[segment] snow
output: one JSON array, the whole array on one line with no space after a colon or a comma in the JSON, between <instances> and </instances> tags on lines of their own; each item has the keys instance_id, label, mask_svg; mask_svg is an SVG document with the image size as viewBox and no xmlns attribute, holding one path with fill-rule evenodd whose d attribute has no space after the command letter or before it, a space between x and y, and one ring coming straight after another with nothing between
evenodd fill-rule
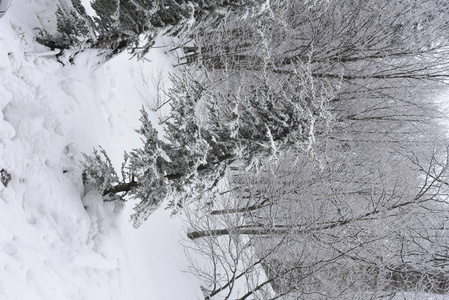
<instances>
[{"instance_id":1,"label":"snow","mask_svg":"<svg viewBox=\"0 0 449 300\"><path fill-rule=\"evenodd\" d=\"M163 94L158 88L165 89L169 87L167 75L173 65L170 56L165 53L169 47L157 47L168 43L160 39L145 61L130 60L128 54L123 54L103 65L97 65L96 51L85 51L76 56L75 64L63 66L55 58L55 53L34 41L35 27L42 27L50 31L54 30L56 2L48 0L15 1L0 22L0 167L12 176L7 188L0 183L0 300L189 300L204 299L200 287L203 283L187 272L189 263L182 243L186 232L181 219L170 217L170 211L159 209L138 229L134 229L129 221L134 203L129 202L123 207L118 203L104 203L100 194L94 190L85 194L82 182L82 153L91 153L92 149L102 145L119 171L124 152L139 146L142 142L135 131L139 126L140 109L144 106L147 110L158 106L154 99L160 98L158 104L164 103ZM161 129L158 122L164 109L160 113L151 112L155 128ZM204 264L203 258L190 253L191 259ZM232 297L237 298L238 286Z\"/></svg>"},{"instance_id":2,"label":"snow","mask_svg":"<svg viewBox=\"0 0 449 300\"><path fill-rule=\"evenodd\" d=\"M7 188L0 184L0 299L10 300L71 299L95 300L192 299L201 299L200 281L186 271L188 263L180 241L185 235L181 220L170 217L170 212L160 209L139 229L134 229L129 219L134 203L127 203L124 208L114 203L103 203L101 196L93 190L85 195L81 178L82 168L80 162L83 152L89 153L100 144L106 150L118 170L125 151L139 146L142 141L134 130L139 127L139 111L143 105L150 105L155 93L149 80L154 72L165 77L171 66L170 57L164 53L165 48L158 48L149 53L151 63L132 60L124 54L101 66L95 64L95 51L86 51L77 56L74 65L61 66L49 49L33 41L35 27L54 28L54 2L43 0L15 1L0 23L0 167L12 176ZM158 115L153 113L154 124L158 124Z\"/></svg>"}]
</instances>

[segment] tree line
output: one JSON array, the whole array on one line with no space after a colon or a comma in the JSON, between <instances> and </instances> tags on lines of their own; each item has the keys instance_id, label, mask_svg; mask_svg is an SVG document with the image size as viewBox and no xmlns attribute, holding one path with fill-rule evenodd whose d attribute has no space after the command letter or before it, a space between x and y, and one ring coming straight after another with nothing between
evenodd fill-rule
<instances>
[{"instance_id":1,"label":"tree line","mask_svg":"<svg viewBox=\"0 0 449 300\"><path fill-rule=\"evenodd\" d=\"M229 299L244 285L237 299L373 299L414 295L419 298L422 293L447 294L449 290L447 223L448 196L448 144L445 136L447 113L439 95L445 91L448 77L448 33L447 13L438 1L345 0L341 1L271 0L248 7L208 13L180 34L178 48L183 50L177 74L172 75L173 86L167 93L171 110L163 124L165 137L159 138L146 112L142 110L140 134L145 145L126 154L121 176L113 170L105 152L86 157L85 182L100 190L108 200L130 197L139 201L132 219L136 227L166 200L175 211L185 214L191 227L187 237L194 241L188 246L208 258L210 266L193 265L191 271L205 281L205 299Z\"/></svg>"},{"instance_id":2,"label":"tree line","mask_svg":"<svg viewBox=\"0 0 449 300\"><path fill-rule=\"evenodd\" d=\"M57 21L56 32L49 32L39 27L37 41L53 49L60 49L67 52L73 51L77 53L86 49L96 49L103 62L123 52L128 51L141 58L149 51L154 44L155 37L161 33L166 35L177 36L189 27L189 22L199 22L207 15L217 15L216 11L223 9L239 12L246 7L251 7L257 4L259 0L159 0L155 1L149 0L93 0L89 8L94 12L89 14L80 0L61 0L56 12Z\"/></svg>"}]
</instances>

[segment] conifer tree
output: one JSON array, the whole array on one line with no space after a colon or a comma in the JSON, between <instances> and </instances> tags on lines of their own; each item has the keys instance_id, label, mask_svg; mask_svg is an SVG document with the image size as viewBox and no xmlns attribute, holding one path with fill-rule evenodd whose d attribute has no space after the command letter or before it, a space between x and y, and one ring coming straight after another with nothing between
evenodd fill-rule
<instances>
[{"instance_id":1,"label":"conifer tree","mask_svg":"<svg viewBox=\"0 0 449 300\"><path fill-rule=\"evenodd\" d=\"M84 50L82 49L99 49L107 59L123 51L128 50L137 55L142 56L147 53L154 43L155 36L161 31L167 34L175 35L182 31L187 25L188 21L200 21L210 14L214 15L217 10L221 8L244 12L246 7L250 7L259 4L260 0L238 1L168 0L94 0L91 5L97 16L90 17L79 0L72 0L69 5L60 5L56 13L58 25L56 34L52 34L40 29L37 40L41 43L52 48Z\"/></svg>"},{"instance_id":2,"label":"conifer tree","mask_svg":"<svg viewBox=\"0 0 449 300\"><path fill-rule=\"evenodd\" d=\"M89 47L95 40L95 33L92 20L86 13L85 9L82 5L80 0L71 0L71 7L62 6L58 6L56 13L57 19L57 29L60 35L54 37L44 30L40 30L37 39L37 41L46 45L53 49L54 48L60 48L67 49L74 45L81 48Z\"/></svg>"},{"instance_id":3,"label":"conifer tree","mask_svg":"<svg viewBox=\"0 0 449 300\"><path fill-rule=\"evenodd\" d=\"M164 138L160 139L152 126L147 113L142 109L141 129L137 131L142 137L143 147L132 151L126 155L123 181L118 184L114 183L102 190L104 195L126 192L131 197L139 200L133 220L136 227L144 220L165 200L169 201L169 206L175 210L205 193L217 192L220 181L226 174L229 166L236 164L244 168L258 168L267 160L274 158L281 152L289 150L310 153L314 138L314 123L326 121L329 115L326 111L327 104L332 97L331 87L316 85L306 68L297 69L297 77L279 78L268 72L261 72L256 76L246 79L238 86L222 80L230 75L222 72L217 76L210 76L185 72L172 77L173 87L169 92L171 111L168 118L164 123Z\"/></svg>"}]
</instances>

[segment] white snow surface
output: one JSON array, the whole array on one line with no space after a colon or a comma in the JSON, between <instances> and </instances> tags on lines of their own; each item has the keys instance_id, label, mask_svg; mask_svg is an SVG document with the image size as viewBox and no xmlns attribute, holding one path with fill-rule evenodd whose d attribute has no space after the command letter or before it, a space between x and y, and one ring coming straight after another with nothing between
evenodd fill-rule
<instances>
[{"instance_id":1,"label":"white snow surface","mask_svg":"<svg viewBox=\"0 0 449 300\"><path fill-rule=\"evenodd\" d=\"M201 299L200 282L186 271L188 263L180 242L186 234L179 219L170 217L170 212L161 208L139 229L134 229L129 221L134 203L128 202L123 210L111 203L103 204L101 196L95 192L84 193L81 177L82 169L80 162L83 152L91 153L93 147L100 145L106 149L118 171L125 151L140 146L140 138L134 130L139 127L140 108L150 102L154 91L148 90L145 82L156 71L166 74L171 65L170 59L164 52L164 48L155 49L147 56L152 62L136 62L124 54L101 66L95 65L95 52L85 51L77 56L74 65L62 66L47 48L35 42L33 27L54 27L54 3L47 0L16 0L0 23L0 168L10 173L11 179L6 188L0 183L0 300L63 300L68 299L91 300L166 300ZM157 114L153 113L154 123L158 122Z\"/></svg>"}]
</instances>

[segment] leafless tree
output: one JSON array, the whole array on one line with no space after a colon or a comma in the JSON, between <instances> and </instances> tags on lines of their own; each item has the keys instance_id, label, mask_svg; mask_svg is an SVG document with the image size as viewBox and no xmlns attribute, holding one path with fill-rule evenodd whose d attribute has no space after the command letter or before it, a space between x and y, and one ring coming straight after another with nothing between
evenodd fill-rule
<instances>
[{"instance_id":1,"label":"leafless tree","mask_svg":"<svg viewBox=\"0 0 449 300\"><path fill-rule=\"evenodd\" d=\"M449 292L448 240L446 235L448 203L447 194L447 154L435 147L429 160L423 160L417 155L400 155L377 162L376 166L366 168L364 175L350 172L363 170L347 162L317 167L316 162L307 157L299 158L285 157L272 169L254 175L234 176L237 183L231 184L232 189L213 202L222 204L221 208L211 208L207 205L189 211L191 231L187 234L189 238L199 242L201 253L210 259L214 273L196 266L192 269L210 285L210 297L230 299L246 299L251 296L260 299L325 299L336 298L341 299L380 298L393 293L411 293L421 292L443 294ZM236 287L246 291L235 296Z\"/></svg>"},{"instance_id":2,"label":"leafless tree","mask_svg":"<svg viewBox=\"0 0 449 300\"><path fill-rule=\"evenodd\" d=\"M308 6L304 1L267 1L267 7L244 18L225 15L197 28L184 46L187 64L197 66L211 78L232 78L227 82L230 90L263 72L276 75L278 82L288 82L301 66L305 66L313 81L316 94L331 89L334 95L324 109L332 115L313 124L313 152L293 152L283 149L274 161L266 162L258 171L242 169L236 159L229 172L228 187L222 193L188 209L191 229L187 237L202 245L198 248L212 263L212 272L197 266L192 269L210 285L209 297L232 299L357 299L391 297L421 293L445 294L449 292L448 240L445 236L448 218L447 141L444 136L446 113L435 97L446 88L448 57L447 23L437 1L376 1L372 0L318 1ZM242 292L236 296L239 286Z\"/></svg>"}]
</instances>

